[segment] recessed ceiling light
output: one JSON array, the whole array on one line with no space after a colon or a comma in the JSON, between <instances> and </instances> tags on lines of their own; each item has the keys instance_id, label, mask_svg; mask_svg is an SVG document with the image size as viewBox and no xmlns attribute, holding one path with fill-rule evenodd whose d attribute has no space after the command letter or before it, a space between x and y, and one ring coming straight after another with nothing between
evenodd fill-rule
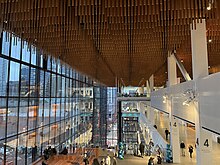
<instances>
[{"instance_id":1,"label":"recessed ceiling light","mask_svg":"<svg viewBox=\"0 0 220 165\"><path fill-rule=\"evenodd\" d=\"M181 63L183 63L183 59L181 59Z\"/></svg>"},{"instance_id":2,"label":"recessed ceiling light","mask_svg":"<svg viewBox=\"0 0 220 165\"><path fill-rule=\"evenodd\" d=\"M212 41L212 39L209 39L208 42L211 43Z\"/></svg>"}]
</instances>

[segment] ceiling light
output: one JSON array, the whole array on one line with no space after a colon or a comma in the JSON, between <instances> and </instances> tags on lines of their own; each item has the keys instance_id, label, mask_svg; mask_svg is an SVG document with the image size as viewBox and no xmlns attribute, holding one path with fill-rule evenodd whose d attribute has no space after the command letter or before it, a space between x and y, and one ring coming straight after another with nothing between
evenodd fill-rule
<instances>
[{"instance_id":1,"label":"ceiling light","mask_svg":"<svg viewBox=\"0 0 220 165\"><path fill-rule=\"evenodd\" d=\"M183 59L181 59L181 63L183 63Z\"/></svg>"},{"instance_id":2,"label":"ceiling light","mask_svg":"<svg viewBox=\"0 0 220 165\"><path fill-rule=\"evenodd\" d=\"M211 5L209 3L209 7L208 5L207 10L211 10Z\"/></svg>"},{"instance_id":3,"label":"ceiling light","mask_svg":"<svg viewBox=\"0 0 220 165\"><path fill-rule=\"evenodd\" d=\"M7 24L8 23L6 19L5 21L3 22Z\"/></svg>"},{"instance_id":4,"label":"ceiling light","mask_svg":"<svg viewBox=\"0 0 220 165\"><path fill-rule=\"evenodd\" d=\"M209 70L211 67L212 66L208 66Z\"/></svg>"},{"instance_id":5,"label":"ceiling light","mask_svg":"<svg viewBox=\"0 0 220 165\"><path fill-rule=\"evenodd\" d=\"M211 43L212 41L212 39L209 39L208 42Z\"/></svg>"}]
</instances>

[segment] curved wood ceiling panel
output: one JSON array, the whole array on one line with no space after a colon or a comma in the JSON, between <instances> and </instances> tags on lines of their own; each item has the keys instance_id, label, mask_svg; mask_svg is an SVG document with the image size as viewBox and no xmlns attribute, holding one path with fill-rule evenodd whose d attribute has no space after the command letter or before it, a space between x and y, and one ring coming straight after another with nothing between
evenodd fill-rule
<instances>
[{"instance_id":1,"label":"curved wood ceiling panel","mask_svg":"<svg viewBox=\"0 0 220 165\"><path fill-rule=\"evenodd\" d=\"M114 86L116 77L125 85L139 85L149 78L153 74L155 74L156 85L162 85L166 80L166 60L168 52L176 48L178 57L184 60L184 64L189 73L191 73L191 59L190 26L193 20L207 19L207 38L213 40L208 44L209 64L214 67L220 65L220 58L219 49L220 37L219 4L217 0L61 0L1 0L0 7L0 25L6 30L11 31L42 48L44 51L62 59L75 68L99 80L103 83L110 86Z\"/></svg>"}]
</instances>

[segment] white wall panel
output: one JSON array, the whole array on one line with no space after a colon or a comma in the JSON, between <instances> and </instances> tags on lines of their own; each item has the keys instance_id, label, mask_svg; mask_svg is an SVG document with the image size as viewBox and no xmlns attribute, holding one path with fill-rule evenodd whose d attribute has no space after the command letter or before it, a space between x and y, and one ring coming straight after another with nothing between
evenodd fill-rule
<instances>
[{"instance_id":1,"label":"white wall panel","mask_svg":"<svg viewBox=\"0 0 220 165\"><path fill-rule=\"evenodd\" d=\"M151 93L151 105L152 107L162 111L166 111L167 113L166 103L163 103L164 98L163 97L163 96L167 95L167 89L165 88L163 89L162 89L155 91Z\"/></svg>"},{"instance_id":2,"label":"white wall panel","mask_svg":"<svg viewBox=\"0 0 220 165\"><path fill-rule=\"evenodd\" d=\"M200 102L199 103L200 110L201 114L201 120L202 126L216 132L220 133L220 73L216 73L200 80L197 83L197 87L199 95Z\"/></svg>"},{"instance_id":3,"label":"white wall panel","mask_svg":"<svg viewBox=\"0 0 220 165\"><path fill-rule=\"evenodd\" d=\"M194 109L194 105L191 103L190 102L189 106L181 104L187 99L183 97L182 98L178 97L175 98L174 96L173 101L173 105L174 111L173 115L177 116L179 118L189 122L194 123L195 121Z\"/></svg>"}]
</instances>

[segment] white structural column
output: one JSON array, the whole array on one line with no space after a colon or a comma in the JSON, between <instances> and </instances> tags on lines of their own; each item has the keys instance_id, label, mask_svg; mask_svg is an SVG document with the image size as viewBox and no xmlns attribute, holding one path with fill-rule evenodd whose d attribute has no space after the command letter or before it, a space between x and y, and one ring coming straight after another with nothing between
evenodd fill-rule
<instances>
[{"instance_id":1,"label":"white structural column","mask_svg":"<svg viewBox=\"0 0 220 165\"><path fill-rule=\"evenodd\" d=\"M180 151L179 130L179 125L177 119L173 117L173 103L172 96L169 96L167 99L167 106L170 117L170 136L170 142L172 147L173 157L173 163L180 163ZM168 59L168 86L171 86L177 84L177 75L176 66L176 62L175 58L173 54L169 54Z\"/></svg>"},{"instance_id":2,"label":"white structural column","mask_svg":"<svg viewBox=\"0 0 220 165\"><path fill-rule=\"evenodd\" d=\"M193 80L198 81L198 79L203 77L208 76L208 62L207 49L206 28L206 24L205 20L202 20L202 22L197 23L197 21L192 24L191 31L192 56L193 72ZM194 103L195 105L195 127L196 131L197 147L196 149L197 153L197 164L199 165L203 165L212 164L212 156L211 152L212 148L212 137L211 133L208 132L202 128L201 124L200 103L199 95L197 99ZM196 89L197 94L200 90L196 88Z\"/></svg>"},{"instance_id":3,"label":"white structural column","mask_svg":"<svg viewBox=\"0 0 220 165\"><path fill-rule=\"evenodd\" d=\"M154 108L150 107L149 111L148 109L149 113L149 119L150 121L154 126L155 122L155 113ZM154 75L153 75L149 78L150 86L150 93L153 92L154 84Z\"/></svg>"},{"instance_id":4,"label":"white structural column","mask_svg":"<svg viewBox=\"0 0 220 165\"><path fill-rule=\"evenodd\" d=\"M146 82L147 97L151 97L150 96L151 91L148 79Z\"/></svg>"}]
</instances>

